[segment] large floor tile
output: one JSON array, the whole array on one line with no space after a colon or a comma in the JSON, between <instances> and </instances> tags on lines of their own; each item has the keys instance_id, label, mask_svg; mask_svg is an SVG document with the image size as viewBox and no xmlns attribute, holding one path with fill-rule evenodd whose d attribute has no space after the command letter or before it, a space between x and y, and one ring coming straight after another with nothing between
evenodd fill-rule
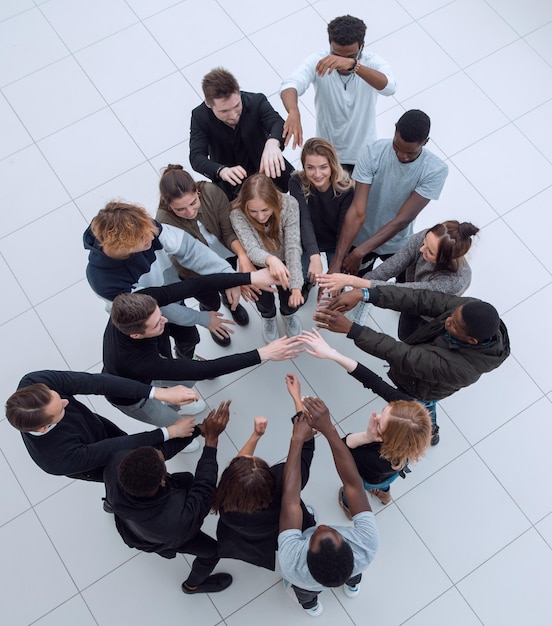
<instances>
[{"instance_id":1,"label":"large floor tile","mask_svg":"<svg viewBox=\"0 0 552 626\"><path fill-rule=\"evenodd\" d=\"M538 400L542 396L542 392L520 364L516 357L510 356L500 367L489 373L483 374L479 381L441 401L440 404L470 443L474 444L504 424ZM515 386L512 393L508 393L511 388L511 381L515 381Z\"/></svg>"},{"instance_id":2,"label":"large floor tile","mask_svg":"<svg viewBox=\"0 0 552 626\"><path fill-rule=\"evenodd\" d=\"M458 584L459 590L470 605L474 609L485 626L515 626L521 623L526 623L535 626L546 626L550 623L549 588L548 582L552 574L552 552L542 539L534 530L530 530L497 554L469 576Z\"/></svg>"},{"instance_id":3,"label":"large floor tile","mask_svg":"<svg viewBox=\"0 0 552 626\"><path fill-rule=\"evenodd\" d=\"M189 5L183 2L177 4L144 20L144 25L175 64L180 68L184 67L213 52L222 49L243 37L243 33L223 10L218 3L213 0L207 0L194 4L194 10L190 11ZM205 31L205 24L209 24L208 31ZM185 28L185 36L182 35Z\"/></svg>"},{"instance_id":4,"label":"large floor tile","mask_svg":"<svg viewBox=\"0 0 552 626\"><path fill-rule=\"evenodd\" d=\"M107 101L111 103L124 97L146 86L175 71L174 65L152 36L141 23L131 27L78 52L75 56L92 81ZM105 65L109 63L110 71L105 73Z\"/></svg>"},{"instance_id":5,"label":"large floor tile","mask_svg":"<svg viewBox=\"0 0 552 626\"><path fill-rule=\"evenodd\" d=\"M75 596L58 607L34 623L38 626L56 626L74 624L81 626L96 626L96 622L90 610L80 595Z\"/></svg>"},{"instance_id":6,"label":"large floor tile","mask_svg":"<svg viewBox=\"0 0 552 626\"><path fill-rule=\"evenodd\" d=\"M478 444L475 449L503 486L533 523L552 512L552 495L549 490L547 477L552 470L552 461L548 452L548 443L552 434L552 425L549 417L552 410L552 403L545 398L540 400ZM529 436L531 440L531 446L524 446L523 441ZM538 433L538 437L531 437L530 433ZM534 493L538 493L541 497L535 498Z\"/></svg>"},{"instance_id":7,"label":"large floor tile","mask_svg":"<svg viewBox=\"0 0 552 626\"><path fill-rule=\"evenodd\" d=\"M516 358L524 369L546 394L552 391L552 373L549 366L548 355L552 348L551 341L547 333L542 333L546 323L546 318L552 295L552 286L549 286L519 304L505 316L505 321L511 329L512 334L518 338L514 348ZM534 323L527 323L533 318Z\"/></svg>"},{"instance_id":8,"label":"large floor tile","mask_svg":"<svg viewBox=\"0 0 552 626\"><path fill-rule=\"evenodd\" d=\"M395 97L401 103L440 81L457 72L460 67L435 42L417 23L413 23L389 35L377 42L376 52L388 61L393 69L398 82L398 87ZM426 71L420 73L419 68L422 62ZM410 51L406 56L402 51L406 49Z\"/></svg>"},{"instance_id":9,"label":"large floor tile","mask_svg":"<svg viewBox=\"0 0 552 626\"><path fill-rule=\"evenodd\" d=\"M414 108L422 109L431 117L432 128L430 135L432 139L449 157L472 144L508 123L508 119L473 81L463 72L459 72L402 103L407 109ZM452 117L462 121L458 124L450 125Z\"/></svg>"},{"instance_id":10,"label":"large floor tile","mask_svg":"<svg viewBox=\"0 0 552 626\"><path fill-rule=\"evenodd\" d=\"M100 210L104 208L107 203L113 200L121 200L129 203L144 206L153 217L158 209L159 199L158 183L160 176L148 161L134 167L86 193L74 201L88 223L95 217Z\"/></svg>"},{"instance_id":11,"label":"large floor tile","mask_svg":"<svg viewBox=\"0 0 552 626\"><path fill-rule=\"evenodd\" d=\"M56 293L81 280L84 275L86 259L81 242L82 233L86 227L86 223L73 204L70 203L34 222L25 229L16 232L3 239L0 244L0 249L29 299L35 304L44 301L51 293ZM51 238L44 238L45 229L54 234ZM67 264L68 256L73 259L73 263ZM33 249L33 255L28 253ZM65 313L60 311L61 316Z\"/></svg>"},{"instance_id":12,"label":"large floor tile","mask_svg":"<svg viewBox=\"0 0 552 626\"><path fill-rule=\"evenodd\" d=\"M49 163L73 197L83 194L143 162L144 156L119 122L111 110L104 109L72 125L41 141L39 147ZM104 140L109 136L109 144Z\"/></svg>"},{"instance_id":13,"label":"large floor tile","mask_svg":"<svg viewBox=\"0 0 552 626\"><path fill-rule=\"evenodd\" d=\"M510 43L518 38L517 34L484 0L465 0L461 2L452 2L440 9L421 19L420 24L461 67L465 67ZM470 34L469 45L466 39L465 34L469 30Z\"/></svg>"},{"instance_id":14,"label":"large floor tile","mask_svg":"<svg viewBox=\"0 0 552 626\"><path fill-rule=\"evenodd\" d=\"M488 0L488 3L521 35L526 35L542 24L546 24L552 20L552 6L548 3L544 3L539 0L529 0L521 4L507 0Z\"/></svg>"},{"instance_id":15,"label":"large floor tile","mask_svg":"<svg viewBox=\"0 0 552 626\"><path fill-rule=\"evenodd\" d=\"M98 580L133 557L136 553L124 544L116 529L113 515L104 512L101 498L105 496L104 484L76 480L70 485L36 506L35 511L77 587L82 590Z\"/></svg>"},{"instance_id":16,"label":"large floor tile","mask_svg":"<svg viewBox=\"0 0 552 626\"><path fill-rule=\"evenodd\" d=\"M552 167L523 135L514 127L508 125L452 157L453 162L499 214L503 214L550 186L552 178ZM512 153L512 146L516 147Z\"/></svg>"},{"instance_id":17,"label":"large floor tile","mask_svg":"<svg viewBox=\"0 0 552 626\"><path fill-rule=\"evenodd\" d=\"M188 83L179 72L174 72L168 76L129 96L114 104L112 108L116 115L147 157L156 155L183 141L189 137L189 119L182 113L191 109L198 104L197 96ZM152 110L156 110L156 122L152 124L151 115Z\"/></svg>"},{"instance_id":18,"label":"large floor tile","mask_svg":"<svg viewBox=\"0 0 552 626\"><path fill-rule=\"evenodd\" d=\"M69 51L37 7L19 14L0 23L0 87L8 84L68 55Z\"/></svg>"},{"instance_id":19,"label":"large floor tile","mask_svg":"<svg viewBox=\"0 0 552 626\"><path fill-rule=\"evenodd\" d=\"M0 545L3 563L10 563L10 575L3 577L0 593L0 600L2 607L3 620L7 624L18 626L30 623L75 595L76 588L54 548L33 512L29 511L12 522L0 528ZM32 589L32 601L13 602L13 598L20 597L21 588Z\"/></svg>"},{"instance_id":20,"label":"large floor tile","mask_svg":"<svg viewBox=\"0 0 552 626\"><path fill-rule=\"evenodd\" d=\"M552 514L550 514L535 526L536 528L541 535L552 549Z\"/></svg>"},{"instance_id":21,"label":"large floor tile","mask_svg":"<svg viewBox=\"0 0 552 626\"><path fill-rule=\"evenodd\" d=\"M88 46L134 24L138 21L136 16L124 0L98 0L92 3L83 2L75 3L70 0L50 0L43 5L42 10L51 25L69 48L73 52ZM106 14L110 15L109 19L105 19Z\"/></svg>"},{"instance_id":22,"label":"large floor tile","mask_svg":"<svg viewBox=\"0 0 552 626\"><path fill-rule=\"evenodd\" d=\"M4 258L0 258L0 282L4 291L6 300L9 304L1 309L0 316L0 324L16 317L23 312L31 308L31 303L21 287L13 273L6 263Z\"/></svg>"},{"instance_id":23,"label":"large floor tile","mask_svg":"<svg viewBox=\"0 0 552 626\"><path fill-rule=\"evenodd\" d=\"M30 503L22 489L16 477L4 456L0 453L0 487L2 492L3 504L0 514L0 526L11 520L30 508ZM1 430L7 426L3 423L0 427ZM12 428L8 424L7 428Z\"/></svg>"},{"instance_id":24,"label":"large floor tile","mask_svg":"<svg viewBox=\"0 0 552 626\"><path fill-rule=\"evenodd\" d=\"M456 588L449 590L415 615L404 623L404 626L441 626L446 623L449 626L480 626L480 621L476 615L459 593Z\"/></svg>"},{"instance_id":25,"label":"large floor tile","mask_svg":"<svg viewBox=\"0 0 552 626\"><path fill-rule=\"evenodd\" d=\"M258 5L255 0L243 0L238 3L228 0L220 0L219 4L222 8L232 19L235 23L240 25L241 30L248 35L263 28L288 15L291 15L297 11L310 5L306 0L283 0L277 4L272 4L268 3L264 6L262 11L258 10Z\"/></svg>"},{"instance_id":26,"label":"large floor tile","mask_svg":"<svg viewBox=\"0 0 552 626\"><path fill-rule=\"evenodd\" d=\"M516 120L516 125L522 132L551 163L552 161L552 149L547 138L547 133L542 130L546 128L547 121L552 113L552 99Z\"/></svg>"},{"instance_id":27,"label":"large floor tile","mask_svg":"<svg viewBox=\"0 0 552 626\"><path fill-rule=\"evenodd\" d=\"M552 69L528 44L520 39L467 68L467 72L505 114L513 120L548 100L552 97ZM532 69L539 78L529 90L523 88L513 89L509 81L504 81L504 68L508 68L508 72L512 75L523 73L528 65L532 65Z\"/></svg>"},{"instance_id":28,"label":"large floor tile","mask_svg":"<svg viewBox=\"0 0 552 626\"><path fill-rule=\"evenodd\" d=\"M365 623L368 615L371 622L380 626L394 626L403 622L453 585L430 552L394 504L376 516L380 538L380 549L373 562L363 575L360 597L353 602L343 597L343 605L356 624ZM398 587L389 583L397 577L397 572L404 572L406 563L415 564L415 575L408 576L408 584L401 585L399 602ZM342 589L335 591L342 598Z\"/></svg>"},{"instance_id":29,"label":"large floor tile","mask_svg":"<svg viewBox=\"0 0 552 626\"><path fill-rule=\"evenodd\" d=\"M457 582L482 564L528 528L529 523L507 493L474 452L468 451L401 498L398 505L424 543L453 581ZM432 502L440 502L439 513L432 511ZM472 489L466 489L466 485L478 486ZM507 526L502 523L503 519L508 519Z\"/></svg>"},{"instance_id":30,"label":"large floor tile","mask_svg":"<svg viewBox=\"0 0 552 626\"><path fill-rule=\"evenodd\" d=\"M304 613L302 608L287 595L281 583L277 583L266 592L230 616L225 619L225 625L230 626L255 626L258 622L261 614L264 626L279 626L284 623L301 625L311 623L311 617ZM323 626L338 624L345 626L352 626L352 621L332 591L325 591L320 595L320 600L324 607L324 612L317 619L317 623Z\"/></svg>"},{"instance_id":31,"label":"large floor tile","mask_svg":"<svg viewBox=\"0 0 552 626\"><path fill-rule=\"evenodd\" d=\"M528 35L525 39L529 45L539 53L548 63L552 63L552 22L539 28Z\"/></svg>"},{"instance_id":32,"label":"large floor tile","mask_svg":"<svg viewBox=\"0 0 552 626\"><path fill-rule=\"evenodd\" d=\"M32 143L32 139L18 116L13 110L11 106L4 96L0 96L0 131L2 138L2 143L0 147L0 160L28 146Z\"/></svg>"},{"instance_id":33,"label":"large floor tile","mask_svg":"<svg viewBox=\"0 0 552 626\"><path fill-rule=\"evenodd\" d=\"M5 95L33 138L38 140L87 116L106 106L106 102L73 57L68 57L44 68L4 88ZM40 94L40 98L28 98L29 93Z\"/></svg>"},{"instance_id":34,"label":"large floor tile","mask_svg":"<svg viewBox=\"0 0 552 626\"><path fill-rule=\"evenodd\" d=\"M160 621L170 623L177 616L185 616L186 622L213 626L221 621L221 617L207 595L185 595L180 588L182 582L188 575L190 569L182 555L172 559L164 559L155 554L137 553L136 556L82 592L84 598L98 622L104 626L119 626L123 623L145 624ZM230 589L222 593L232 593Z\"/></svg>"},{"instance_id":35,"label":"large floor tile","mask_svg":"<svg viewBox=\"0 0 552 626\"><path fill-rule=\"evenodd\" d=\"M5 0L2 4L0 11L0 19L3 20L33 8L36 6L33 0Z\"/></svg>"},{"instance_id":36,"label":"large floor tile","mask_svg":"<svg viewBox=\"0 0 552 626\"><path fill-rule=\"evenodd\" d=\"M0 177L3 182L0 191L0 201L3 207L11 207L9 220L5 220L0 226L0 236L3 237L51 211L67 203L70 199L66 190L40 151L33 145L16 153L10 157L0 161ZM32 171L33 184L29 185L29 171Z\"/></svg>"}]
</instances>

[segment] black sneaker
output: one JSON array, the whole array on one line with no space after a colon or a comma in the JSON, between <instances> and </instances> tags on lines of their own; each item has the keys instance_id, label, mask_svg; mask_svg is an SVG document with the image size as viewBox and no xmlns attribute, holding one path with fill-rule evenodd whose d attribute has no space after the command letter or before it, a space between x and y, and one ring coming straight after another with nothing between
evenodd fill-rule
<instances>
[{"instance_id":1,"label":"black sneaker","mask_svg":"<svg viewBox=\"0 0 552 626\"><path fill-rule=\"evenodd\" d=\"M185 581L181 586L182 590L185 594L210 593L218 592L222 591L230 586L233 580L231 575L226 573L220 573L209 576L204 582L193 589L188 588Z\"/></svg>"},{"instance_id":2,"label":"black sneaker","mask_svg":"<svg viewBox=\"0 0 552 626\"><path fill-rule=\"evenodd\" d=\"M110 503L107 499L108 498L102 498L103 504L103 509L106 513L113 514L113 509Z\"/></svg>"},{"instance_id":3,"label":"black sneaker","mask_svg":"<svg viewBox=\"0 0 552 626\"><path fill-rule=\"evenodd\" d=\"M435 424L432 425L431 438L431 446L434 446L438 444L440 440L439 430L439 426Z\"/></svg>"},{"instance_id":4,"label":"black sneaker","mask_svg":"<svg viewBox=\"0 0 552 626\"><path fill-rule=\"evenodd\" d=\"M222 347L226 347L230 346L231 342L231 340L230 336L222 337L221 337L210 331L211 336L214 342L218 345Z\"/></svg>"},{"instance_id":5,"label":"black sneaker","mask_svg":"<svg viewBox=\"0 0 552 626\"><path fill-rule=\"evenodd\" d=\"M230 314L237 325L241 326L245 326L249 324L249 316L245 308L239 303L235 311L230 310Z\"/></svg>"},{"instance_id":6,"label":"black sneaker","mask_svg":"<svg viewBox=\"0 0 552 626\"><path fill-rule=\"evenodd\" d=\"M304 304L306 304L309 296L309 294L314 285L308 281L305 281L301 289L301 294L304 300Z\"/></svg>"}]
</instances>

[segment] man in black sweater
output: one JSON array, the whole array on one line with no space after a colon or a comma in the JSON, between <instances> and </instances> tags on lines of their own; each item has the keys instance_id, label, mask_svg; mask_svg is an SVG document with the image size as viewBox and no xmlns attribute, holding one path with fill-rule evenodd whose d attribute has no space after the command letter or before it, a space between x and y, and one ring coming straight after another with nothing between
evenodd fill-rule
<instances>
[{"instance_id":1,"label":"man in black sweater","mask_svg":"<svg viewBox=\"0 0 552 626\"><path fill-rule=\"evenodd\" d=\"M87 406L75 399L74 395L100 395L121 394L135 399L153 397L160 401L176 403L189 401L191 393L186 387L158 388L151 385L106 374L95 374L46 370L29 373L21 379L17 392L11 395L6 404L6 416L11 425L20 431L25 445L32 459L44 471L50 474L91 481L102 482L104 466L116 451L133 449L145 445L153 446L163 451L165 458L170 458L180 451L201 433L191 418L177 419L174 424L148 432L129 435L107 419L92 412Z\"/></svg>"},{"instance_id":2,"label":"man in black sweater","mask_svg":"<svg viewBox=\"0 0 552 626\"><path fill-rule=\"evenodd\" d=\"M226 573L211 574L219 559L215 540L201 531L201 526L210 509L212 493L216 485L218 468L216 456L219 435L224 431L229 418L229 400L211 412L200 428L205 438L205 445L194 476L189 471L168 475L162 453L150 447L142 447L132 451L122 451L116 454L106 467L104 475L108 497L113 507L117 530L127 545L148 552L154 552L165 558L174 558L178 552L196 555L189 576L182 584L182 591L187 594L204 593L221 591L231 585L232 577Z\"/></svg>"},{"instance_id":3,"label":"man in black sweater","mask_svg":"<svg viewBox=\"0 0 552 626\"><path fill-rule=\"evenodd\" d=\"M183 384L190 386L196 381L214 377L256 365L266 360L284 360L293 358L302 351L296 338L282 338L258 349L206 361L173 358L170 346L169 329L160 307L200 293L248 284L266 289L273 280L268 271L264 269L250 273L216 274L191 279L163 287L150 287L131 294L121 294L114 299L110 320L104 333L103 352L104 371L150 384L155 381L162 385ZM165 425L174 421L176 408L154 400L136 401L135 397L130 397L123 394L108 395L108 400L123 412L133 418L157 425Z\"/></svg>"},{"instance_id":4,"label":"man in black sweater","mask_svg":"<svg viewBox=\"0 0 552 626\"><path fill-rule=\"evenodd\" d=\"M272 107L263 93L242 92L235 77L224 68L216 68L204 76L202 85L205 101L192 111L190 135L190 162L194 170L209 178L223 190L231 201L236 197L243 181L248 176L259 171L272 178L282 192L287 193L289 178L295 168L282 156L284 120Z\"/></svg>"}]
</instances>

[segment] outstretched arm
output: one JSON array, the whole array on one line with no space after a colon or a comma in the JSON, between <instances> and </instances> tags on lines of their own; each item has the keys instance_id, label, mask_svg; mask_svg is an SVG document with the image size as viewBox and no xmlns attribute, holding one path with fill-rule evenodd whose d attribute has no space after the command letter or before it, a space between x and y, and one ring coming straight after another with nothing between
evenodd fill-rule
<instances>
[{"instance_id":1,"label":"outstretched arm","mask_svg":"<svg viewBox=\"0 0 552 626\"><path fill-rule=\"evenodd\" d=\"M264 434L268 425L268 421L266 417L260 416L254 418L254 429L248 440L237 454L236 457L245 456L253 456L257 445L260 439Z\"/></svg>"},{"instance_id":2,"label":"outstretched arm","mask_svg":"<svg viewBox=\"0 0 552 626\"><path fill-rule=\"evenodd\" d=\"M372 511L363 484L353 457L345 444L341 439L334 425L332 424L327 406L318 398L305 397L303 401L305 409L304 416L311 427L319 431L327 440L331 449L336 469L344 486L345 497L349 505L352 516L364 511Z\"/></svg>"}]
</instances>

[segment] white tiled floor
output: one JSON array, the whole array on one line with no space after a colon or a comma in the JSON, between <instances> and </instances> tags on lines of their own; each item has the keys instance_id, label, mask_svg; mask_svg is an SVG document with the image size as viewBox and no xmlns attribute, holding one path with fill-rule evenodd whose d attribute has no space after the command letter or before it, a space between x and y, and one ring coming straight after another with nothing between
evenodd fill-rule
<instances>
[{"instance_id":1,"label":"white tiled floor","mask_svg":"<svg viewBox=\"0 0 552 626\"><path fill-rule=\"evenodd\" d=\"M380 101L378 135L389 137L398 116L407 108L423 108L434 120L430 148L449 161L450 175L440 202L432 202L417 221L420 228L448 218L469 219L483 228L471 256L475 276L469 293L494 302L510 329L513 354L503 367L440 404L442 439L410 475L393 486L394 502L385 508L374 502L383 545L356 600L346 599L340 590L324 592L322 624L392 626L550 625L552 621L552 492L549 487L552 385L549 312L552 304L551 205L552 197L552 4L543 0L342 0L260 2L243 0L0 0L0 201L6 215L0 227L0 278L4 294L0 323L2 354L1 397L7 398L25 372L40 368L99 370L105 312L84 279L86 256L79 239L86 225L108 198L122 197L155 211L158 171L169 162L188 164L189 112L200 100L200 77L215 65L226 65L248 90L264 91L283 113L277 93L280 81L308 53L326 45L325 22L339 14L356 14L368 23L367 45L391 62L400 85L395 97ZM220 564L236 578L229 591L209 597L185 597L178 587L190 568L188 558L166 560L127 549L100 505L101 486L45 475L30 461L18 435L4 419L0 423L0 484L3 496L0 516L1 622L7 625L73 626L166 623L239 626L297 624L309 621L282 591L279 575L231 560ZM362 428L370 411L382 403L346 376L338 366L303 355L292 364L268 364L197 385L210 406L232 397L232 421L220 444L220 466L225 465L247 437L254 415L268 415L271 425L257 452L271 462L286 456L292 406L284 391L284 373L298 372L306 392L321 394L343 431ZM338 481L325 443L320 440L306 494L325 522L344 522L336 501ZM235 331L235 351L260 346L260 322L252 308L252 327ZM343 336L331 336L329 341L382 373L384 364L362 353ZM92 406L131 432L142 428L98 398ZM376 310L369 321L387 332L395 327L396 315ZM305 136L314 133L312 93L303 97ZM199 453L171 460L172 469L193 469ZM200 352L208 357L224 353L204 333ZM306 327L314 306L311 301L300 314ZM212 533L217 521L211 516L204 526Z\"/></svg>"}]
</instances>

